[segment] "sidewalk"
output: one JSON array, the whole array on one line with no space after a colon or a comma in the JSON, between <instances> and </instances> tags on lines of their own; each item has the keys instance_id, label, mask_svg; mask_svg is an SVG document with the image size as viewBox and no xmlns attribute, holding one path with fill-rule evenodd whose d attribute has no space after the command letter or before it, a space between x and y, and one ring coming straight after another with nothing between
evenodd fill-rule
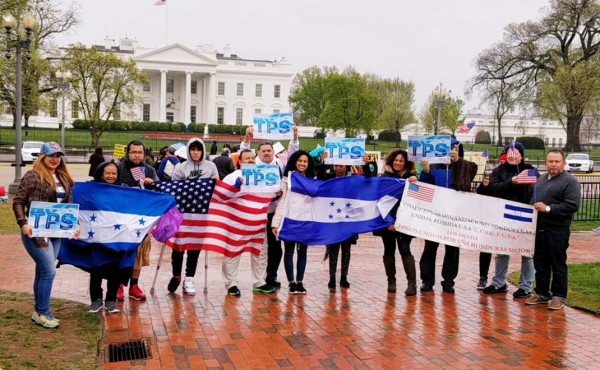
<instances>
[{"instance_id":1,"label":"sidewalk","mask_svg":"<svg viewBox=\"0 0 600 370\"><path fill-rule=\"evenodd\" d=\"M386 293L386 280L381 258L383 250L380 239L362 234L358 246L353 246L349 277L352 288L330 294L327 288L328 268L322 263L324 248L310 248L305 283L307 296L290 296L285 288L273 295L253 294L249 283L244 283L250 276L248 257L244 257L240 266L240 288L243 294L239 298L227 296L221 276L221 256L209 252L207 293L203 295L204 275L202 252L195 282L197 293L195 297L183 296L180 287L176 294L169 294L166 288L171 272L169 250L165 255L153 298L149 293L160 249L158 243L153 246L151 267L144 268L140 282L149 298L144 302L129 300L119 304L123 311L115 315L106 314L104 344L147 338L151 340L152 360L104 364L103 369L307 368L371 368L376 369L415 368L598 368L600 353L597 341L600 336L600 317L569 308L554 313L541 306L525 306L510 294L488 296L474 289L478 278L478 253L461 249L461 264L455 295L443 294L438 281L434 292L406 298L403 293L406 284L400 259L397 258L399 293L394 295ZM0 264L0 288L30 293L34 266L16 234L0 236L3 254ZM52 296L89 304L86 273L70 266L62 266L58 271ZM572 234L568 262L600 261L600 235L589 232ZM422 250L422 240L414 239L412 250L418 261ZM520 268L520 258L511 258L510 272ZM445 248L441 247L438 254L438 279ZM286 280L282 265L279 279Z\"/></svg>"}]
</instances>

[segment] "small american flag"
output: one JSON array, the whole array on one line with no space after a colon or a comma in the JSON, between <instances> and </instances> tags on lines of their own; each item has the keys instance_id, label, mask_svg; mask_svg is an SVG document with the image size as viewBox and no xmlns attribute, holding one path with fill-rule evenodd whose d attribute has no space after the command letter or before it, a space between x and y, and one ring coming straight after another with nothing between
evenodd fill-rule
<instances>
[{"instance_id":1,"label":"small american flag","mask_svg":"<svg viewBox=\"0 0 600 370\"><path fill-rule=\"evenodd\" d=\"M431 188L421 185L411 183L408 188L407 195L409 197L417 199L431 203L435 194L435 189Z\"/></svg>"},{"instance_id":2,"label":"small american flag","mask_svg":"<svg viewBox=\"0 0 600 370\"><path fill-rule=\"evenodd\" d=\"M155 183L156 187L162 192L171 194L175 198L178 208L183 215L183 221L175 237L165 243L176 251L193 250L208 250L217 252L229 257L234 257L246 251L258 255L263 244L266 233L267 215L268 205L274 197L275 193L241 193L239 189L217 180L215 185L211 179L194 179Z\"/></svg>"},{"instance_id":3,"label":"small american flag","mask_svg":"<svg viewBox=\"0 0 600 370\"><path fill-rule=\"evenodd\" d=\"M166 0L157 0L154 4L154 5L158 5L158 6L162 5L166 5Z\"/></svg>"},{"instance_id":4,"label":"small american flag","mask_svg":"<svg viewBox=\"0 0 600 370\"><path fill-rule=\"evenodd\" d=\"M136 181L140 181L144 179L145 177L145 167L141 166L137 166L139 167L135 167L131 168L131 173L133 177Z\"/></svg>"},{"instance_id":5,"label":"small american flag","mask_svg":"<svg viewBox=\"0 0 600 370\"><path fill-rule=\"evenodd\" d=\"M458 133L464 134L469 133L471 129L475 126L475 122L472 122L465 125L462 125L458 127Z\"/></svg>"},{"instance_id":6,"label":"small american flag","mask_svg":"<svg viewBox=\"0 0 600 370\"><path fill-rule=\"evenodd\" d=\"M525 170L521 172L518 176L518 180L519 184L536 184L537 180L537 171L534 169L528 169L530 170Z\"/></svg>"},{"instance_id":7,"label":"small american flag","mask_svg":"<svg viewBox=\"0 0 600 370\"><path fill-rule=\"evenodd\" d=\"M513 140L509 145L508 149L506 153L506 157L509 158L515 158L517 157L517 153L518 151L515 146L515 141Z\"/></svg>"},{"instance_id":8,"label":"small american flag","mask_svg":"<svg viewBox=\"0 0 600 370\"><path fill-rule=\"evenodd\" d=\"M284 151L276 155L276 156L281 162L284 168L287 164L288 159L289 155L288 150L284 150Z\"/></svg>"},{"instance_id":9,"label":"small american flag","mask_svg":"<svg viewBox=\"0 0 600 370\"><path fill-rule=\"evenodd\" d=\"M598 233L600 233L600 227L598 227L594 229L591 231Z\"/></svg>"}]
</instances>

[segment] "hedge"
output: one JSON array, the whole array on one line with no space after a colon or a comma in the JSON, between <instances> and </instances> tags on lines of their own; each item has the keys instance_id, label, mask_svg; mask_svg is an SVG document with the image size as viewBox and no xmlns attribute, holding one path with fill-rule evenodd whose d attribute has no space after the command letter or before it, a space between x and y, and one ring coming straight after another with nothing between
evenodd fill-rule
<instances>
[{"instance_id":1,"label":"hedge","mask_svg":"<svg viewBox=\"0 0 600 370\"><path fill-rule=\"evenodd\" d=\"M378 136L378 140L394 142L395 141L401 141L401 135L398 131L394 130L384 130L380 132Z\"/></svg>"},{"instance_id":2,"label":"hedge","mask_svg":"<svg viewBox=\"0 0 600 370\"><path fill-rule=\"evenodd\" d=\"M529 137L525 136L523 137L518 137L517 136L516 141L522 143L525 149L535 149L544 150L545 146L544 142L541 138L537 137Z\"/></svg>"},{"instance_id":3,"label":"hedge","mask_svg":"<svg viewBox=\"0 0 600 370\"><path fill-rule=\"evenodd\" d=\"M118 131L145 131L168 132L186 132L186 125L180 122L172 123L167 122L145 121L141 122L135 121L109 121L105 130ZM248 126L239 125L209 124L209 132L217 134L226 134L243 135ZM204 133L205 124L190 123L187 128L187 132L191 132ZM89 121L78 119L73 121L73 127L76 129L87 130L89 127Z\"/></svg>"}]
</instances>

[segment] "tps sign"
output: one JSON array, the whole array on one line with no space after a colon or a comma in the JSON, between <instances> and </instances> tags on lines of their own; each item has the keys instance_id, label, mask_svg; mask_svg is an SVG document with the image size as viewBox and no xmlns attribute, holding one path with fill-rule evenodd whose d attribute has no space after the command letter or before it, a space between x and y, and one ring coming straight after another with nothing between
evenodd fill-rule
<instances>
[{"instance_id":1,"label":"tps sign","mask_svg":"<svg viewBox=\"0 0 600 370\"><path fill-rule=\"evenodd\" d=\"M242 172L243 184L241 188L242 192L253 192L257 193L272 192L277 192L281 187L281 182L279 166L277 165L268 165L246 164L242 164Z\"/></svg>"},{"instance_id":2,"label":"tps sign","mask_svg":"<svg viewBox=\"0 0 600 370\"><path fill-rule=\"evenodd\" d=\"M445 164L450 162L451 136L442 135L442 136L433 135L431 136L408 136L408 150L409 160L414 161L428 160L431 163L440 163Z\"/></svg>"},{"instance_id":3,"label":"tps sign","mask_svg":"<svg viewBox=\"0 0 600 370\"><path fill-rule=\"evenodd\" d=\"M75 234L77 226L79 204L55 203L35 201L31 203L29 214L28 223L33 229L33 237L71 238Z\"/></svg>"},{"instance_id":4,"label":"tps sign","mask_svg":"<svg viewBox=\"0 0 600 370\"><path fill-rule=\"evenodd\" d=\"M293 139L293 118L292 113L281 113L279 114L255 114L253 120L253 134L254 138L271 139Z\"/></svg>"},{"instance_id":5,"label":"tps sign","mask_svg":"<svg viewBox=\"0 0 600 370\"><path fill-rule=\"evenodd\" d=\"M363 160L362 158L365 153L365 138L333 138L327 137L325 140L325 150L328 154L328 156L325 160L325 164L352 165L363 165Z\"/></svg>"}]
</instances>

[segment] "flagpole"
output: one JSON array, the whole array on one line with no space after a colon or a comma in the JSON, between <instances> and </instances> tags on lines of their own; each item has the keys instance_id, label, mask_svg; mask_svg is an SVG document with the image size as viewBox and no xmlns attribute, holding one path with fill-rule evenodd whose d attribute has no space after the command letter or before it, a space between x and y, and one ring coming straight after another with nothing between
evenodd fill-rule
<instances>
[{"instance_id":1,"label":"flagpole","mask_svg":"<svg viewBox=\"0 0 600 370\"><path fill-rule=\"evenodd\" d=\"M168 44L168 3L165 3L165 46L169 45Z\"/></svg>"},{"instance_id":2,"label":"flagpole","mask_svg":"<svg viewBox=\"0 0 600 370\"><path fill-rule=\"evenodd\" d=\"M155 286L157 279L158 274L161 264L164 255L165 249L165 243L162 243L161 250L157 264L157 266L152 285L150 290L150 294L153 295L154 295L155 291Z\"/></svg>"},{"instance_id":3,"label":"flagpole","mask_svg":"<svg viewBox=\"0 0 600 370\"><path fill-rule=\"evenodd\" d=\"M208 292L207 285L207 280L208 262L208 252L206 249L205 254L205 274L204 287L203 292L206 294Z\"/></svg>"}]
</instances>

